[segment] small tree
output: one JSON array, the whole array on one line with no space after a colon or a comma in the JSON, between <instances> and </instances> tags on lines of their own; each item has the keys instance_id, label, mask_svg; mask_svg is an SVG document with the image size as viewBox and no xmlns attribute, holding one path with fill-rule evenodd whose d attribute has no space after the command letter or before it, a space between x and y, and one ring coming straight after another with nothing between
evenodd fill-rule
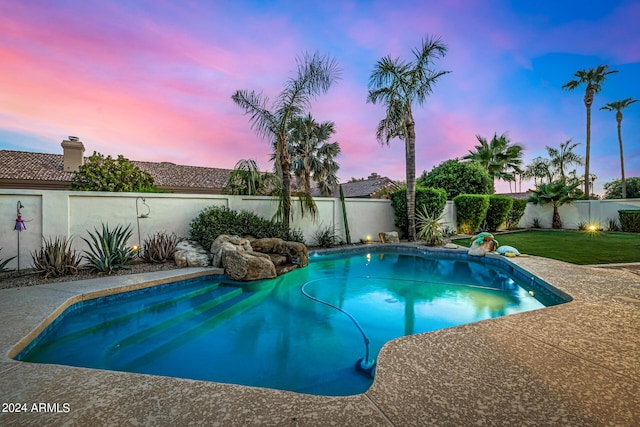
<instances>
[{"instance_id":1,"label":"small tree","mask_svg":"<svg viewBox=\"0 0 640 427\"><path fill-rule=\"evenodd\" d=\"M89 191L120 192L157 192L158 190L154 185L154 181L151 175L147 172L142 170L132 162L119 154L116 160L109 156L105 156L94 151L86 163L82 165L72 178L72 190Z\"/></svg>"},{"instance_id":2,"label":"small tree","mask_svg":"<svg viewBox=\"0 0 640 427\"><path fill-rule=\"evenodd\" d=\"M529 197L528 202L531 202L535 204L541 204L552 203L553 207L553 211L552 228L557 229L562 228L562 224L558 209L562 205L571 203L579 198L574 190L582 183L576 182L568 185L564 179L561 179L548 184L541 184L536 190L531 190L533 194Z\"/></svg>"},{"instance_id":3,"label":"small tree","mask_svg":"<svg viewBox=\"0 0 640 427\"><path fill-rule=\"evenodd\" d=\"M605 194L603 198L606 199L622 199L622 179L616 179L612 181L605 183L604 186ZM625 178L626 186L626 198L632 199L636 198L640 198L640 177Z\"/></svg>"},{"instance_id":4,"label":"small tree","mask_svg":"<svg viewBox=\"0 0 640 427\"><path fill-rule=\"evenodd\" d=\"M417 184L424 187L440 188L445 190L449 201L461 194L493 194L494 190L492 177L489 174L482 166L474 162L461 162L455 159L444 162L433 168L431 172L425 172L417 179Z\"/></svg>"}]
</instances>

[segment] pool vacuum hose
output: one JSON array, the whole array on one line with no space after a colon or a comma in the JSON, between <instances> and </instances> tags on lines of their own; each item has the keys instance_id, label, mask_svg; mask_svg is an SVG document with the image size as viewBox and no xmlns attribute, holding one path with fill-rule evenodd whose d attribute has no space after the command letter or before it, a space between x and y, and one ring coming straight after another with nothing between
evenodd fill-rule
<instances>
[{"instance_id":1,"label":"pool vacuum hose","mask_svg":"<svg viewBox=\"0 0 640 427\"><path fill-rule=\"evenodd\" d=\"M371 378L375 378L376 360L369 360L369 345L370 341L362 328L354 317L349 313L341 308L330 303L319 299L307 293L305 288L308 284L325 279L316 279L307 282L302 285L300 289L302 294L306 297L310 299L333 308L345 314L354 324L362 335L365 346L365 357L357 360L355 366L356 371L361 373Z\"/></svg>"}]
</instances>

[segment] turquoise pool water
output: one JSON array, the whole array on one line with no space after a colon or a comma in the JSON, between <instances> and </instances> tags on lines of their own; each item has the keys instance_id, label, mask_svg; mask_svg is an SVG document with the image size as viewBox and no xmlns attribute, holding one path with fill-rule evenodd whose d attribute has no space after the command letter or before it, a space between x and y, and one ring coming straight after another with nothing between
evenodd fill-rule
<instances>
[{"instance_id":1,"label":"turquoise pool water","mask_svg":"<svg viewBox=\"0 0 640 427\"><path fill-rule=\"evenodd\" d=\"M217 277L199 278L91 300L71 306L18 356L18 360L134 372L273 388L320 395L349 395L365 392L373 380L355 370L354 363L366 354L363 336L350 318L342 312L303 296L301 286L311 296L348 312L357 322L367 336L371 358L375 358L385 343L400 336L424 332L535 309L563 302L557 298L546 298L533 280L508 271L498 263L464 256L442 258L431 254L369 251L357 253L312 256L308 268L296 270L277 279L248 284L233 282Z\"/></svg>"}]
</instances>

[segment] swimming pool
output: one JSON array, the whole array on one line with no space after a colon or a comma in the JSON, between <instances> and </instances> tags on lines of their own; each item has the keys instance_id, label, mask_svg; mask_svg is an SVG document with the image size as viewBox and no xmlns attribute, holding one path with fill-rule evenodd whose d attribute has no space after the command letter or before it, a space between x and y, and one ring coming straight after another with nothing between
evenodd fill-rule
<instances>
[{"instance_id":1,"label":"swimming pool","mask_svg":"<svg viewBox=\"0 0 640 427\"><path fill-rule=\"evenodd\" d=\"M266 387L323 395L348 395L364 392L373 381L354 369L354 362L364 356L365 348L363 337L350 318L342 312L306 297L301 291L302 285L308 295L340 308L357 320L368 339L372 359L385 343L398 336L434 330L565 302L540 280L510 269L503 260L475 259L466 255L396 248L360 248L357 252L311 256L309 268L297 270L273 280L243 284L216 277L196 279L90 300L71 306L17 356L18 360L153 374Z\"/></svg>"}]
</instances>

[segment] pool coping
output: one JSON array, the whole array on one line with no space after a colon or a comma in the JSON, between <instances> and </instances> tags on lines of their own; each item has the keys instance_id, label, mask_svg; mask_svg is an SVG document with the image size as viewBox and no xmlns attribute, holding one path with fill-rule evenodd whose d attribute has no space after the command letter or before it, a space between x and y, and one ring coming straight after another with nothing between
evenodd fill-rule
<instances>
[{"instance_id":1,"label":"pool coping","mask_svg":"<svg viewBox=\"0 0 640 427\"><path fill-rule=\"evenodd\" d=\"M187 269L0 290L0 320L1 328L0 391L3 403L27 403L27 413L0 412L0 424L36 425L85 424L91 423L172 425L189 423L219 425L463 425L482 421L489 425L640 425L640 277L632 273L565 263L538 257L500 258L541 279L573 297L573 301L556 306L393 340L381 350L375 382L365 394L345 397L314 396L269 389L64 366L17 362L7 357L11 348L45 323L60 305L115 289L165 283L185 274L197 275L214 274L212 269Z\"/></svg>"}]
</instances>

